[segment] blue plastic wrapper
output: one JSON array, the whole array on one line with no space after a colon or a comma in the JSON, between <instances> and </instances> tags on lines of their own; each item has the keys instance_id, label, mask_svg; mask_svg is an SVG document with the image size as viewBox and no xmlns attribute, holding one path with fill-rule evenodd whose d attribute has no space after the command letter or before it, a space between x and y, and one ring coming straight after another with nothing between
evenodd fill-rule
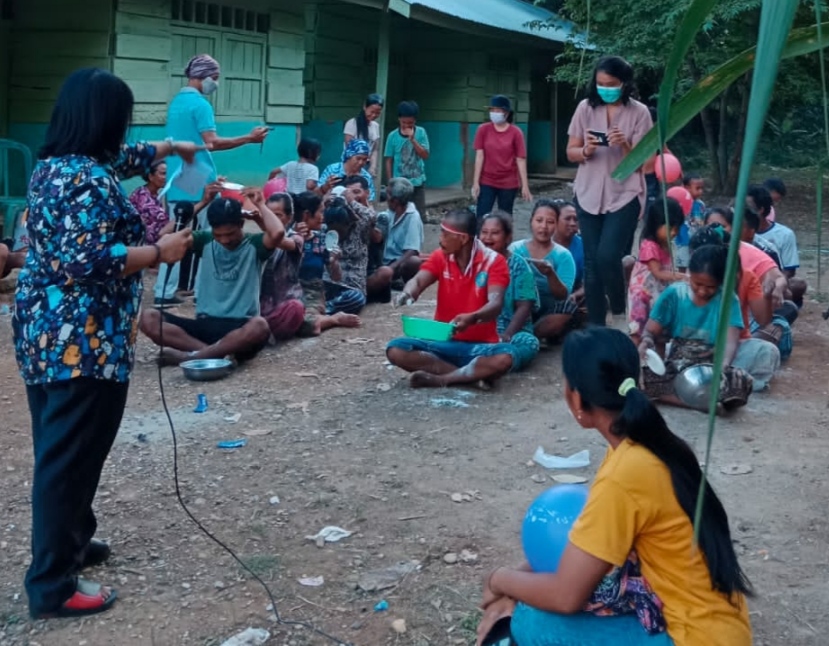
<instances>
[{"instance_id":1,"label":"blue plastic wrapper","mask_svg":"<svg viewBox=\"0 0 829 646\"><path fill-rule=\"evenodd\" d=\"M217 448L224 449L235 449L243 447L247 444L247 439L237 439L239 440L225 441L221 441L217 443Z\"/></svg>"},{"instance_id":2,"label":"blue plastic wrapper","mask_svg":"<svg viewBox=\"0 0 829 646\"><path fill-rule=\"evenodd\" d=\"M388 610L389 606L388 602L385 600L381 600L381 601L377 603L374 607L374 611L377 612L382 612Z\"/></svg>"},{"instance_id":3,"label":"blue plastic wrapper","mask_svg":"<svg viewBox=\"0 0 829 646\"><path fill-rule=\"evenodd\" d=\"M193 412L196 413L205 413L208 409L208 404L206 395L201 393L197 395L197 405Z\"/></svg>"}]
</instances>

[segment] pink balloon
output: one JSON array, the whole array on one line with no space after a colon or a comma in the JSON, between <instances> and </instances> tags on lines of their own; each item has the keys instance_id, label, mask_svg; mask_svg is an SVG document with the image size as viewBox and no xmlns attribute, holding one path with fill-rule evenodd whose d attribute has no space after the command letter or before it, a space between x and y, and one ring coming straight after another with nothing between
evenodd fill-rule
<instances>
[{"instance_id":1,"label":"pink balloon","mask_svg":"<svg viewBox=\"0 0 829 646\"><path fill-rule=\"evenodd\" d=\"M676 186L669 189L666 194L669 198L676 200L680 205L685 216L690 214L693 204L693 199L689 191L683 187L679 186Z\"/></svg>"},{"instance_id":2,"label":"pink balloon","mask_svg":"<svg viewBox=\"0 0 829 646\"><path fill-rule=\"evenodd\" d=\"M680 179L682 175L682 170L680 162L674 155L667 153L661 155L662 159L657 156L655 164L655 173L658 180L662 181L662 164L664 159L665 171L665 182L670 184Z\"/></svg>"},{"instance_id":3,"label":"pink balloon","mask_svg":"<svg viewBox=\"0 0 829 646\"><path fill-rule=\"evenodd\" d=\"M266 200L272 195L276 193L287 192L287 181L283 178L277 177L269 180L263 187L263 195Z\"/></svg>"}]
</instances>

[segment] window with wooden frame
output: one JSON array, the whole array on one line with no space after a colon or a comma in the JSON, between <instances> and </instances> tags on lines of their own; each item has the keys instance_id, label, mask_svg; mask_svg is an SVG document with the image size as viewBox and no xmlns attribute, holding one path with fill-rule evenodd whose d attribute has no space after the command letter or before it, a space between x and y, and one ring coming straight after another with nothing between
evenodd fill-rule
<instances>
[{"instance_id":1,"label":"window with wooden frame","mask_svg":"<svg viewBox=\"0 0 829 646\"><path fill-rule=\"evenodd\" d=\"M183 71L192 56L205 53L217 59L222 67L218 93L210 98L218 117L247 117L263 119L265 114L267 37L269 22L269 14L234 6L189 0L174 0L172 7L171 91L176 92L188 82Z\"/></svg>"}]
</instances>

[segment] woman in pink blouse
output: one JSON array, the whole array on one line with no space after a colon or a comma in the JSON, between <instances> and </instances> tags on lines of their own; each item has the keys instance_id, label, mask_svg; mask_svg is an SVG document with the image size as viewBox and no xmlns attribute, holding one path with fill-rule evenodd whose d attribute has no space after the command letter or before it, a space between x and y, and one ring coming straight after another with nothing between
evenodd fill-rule
<instances>
[{"instance_id":1,"label":"woman in pink blouse","mask_svg":"<svg viewBox=\"0 0 829 646\"><path fill-rule=\"evenodd\" d=\"M159 197L159 193L166 183L167 166L163 160L152 165L151 169L144 178L147 183L133 192L129 199L138 212L145 227L145 244L153 244L163 235L173 231L173 225L163 202L163 198Z\"/></svg>"},{"instance_id":2,"label":"woman in pink blouse","mask_svg":"<svg viewBox=\"0 0 829 646\"><path fill-rule=\"evenodd\" d=\"M586 98L580 102L572 118L568 132L567 158L579 164L574 187L579 223L585 251L585 293L589 323L605 326L608 300L613 316L613 326L626 331L626 293L622 259L637 224L646 196L645 180L641 168L622 183L612 179L611 174L626 155L637 144L653 125L648 107L631 97L634 92L632 68L623 58L612 56L600 59L595 67Z\"/></svg>"}]
</instances>

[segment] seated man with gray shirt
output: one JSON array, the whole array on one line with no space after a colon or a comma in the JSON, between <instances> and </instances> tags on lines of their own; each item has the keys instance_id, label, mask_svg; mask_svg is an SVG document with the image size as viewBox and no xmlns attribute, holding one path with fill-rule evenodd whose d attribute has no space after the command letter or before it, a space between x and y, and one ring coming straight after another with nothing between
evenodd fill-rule
<instances>
[{"instance_id":1,"label":"seated man with gray shirt","mask_svg":"<svg viewBox=\"0 0 829 646\"><path fill-rule=\"evenodd\" d=\"M387 187L388 212L378 215L378 228L383 229L384 243L382 261L378 258L369 269L367 288L369 301L390 302L392 284L396 279L405 283L417 274L423 261L419 254L424 240L424 229L420 214L412 201L414 194L414 187L407 178L392 178Z\"/></svg>"},{"instance_id":2,"label":"seated man with gray shirt","mask_svg":"<svg viewBox=\"0 0 829 646\"><path fill-rule=\"evenodd\" d=\"M268 343L270 335L269 325L259 312L260 279L264 262L268 260L285 235L283 224L267 206L259 189L244 189L247 211L238 200L222 199L212 202L206 213L211 230L193 232L193 253L201 259L197 280L198 297L195 320L153 309L144 311L140 320L141 331L159 346L163 340L162 359L165 365L177 365L186 360L232 357L240 362L252 358ZM245 217L258 225L263 233L247 234L243 232Z\"/></svg>"}]
</instances>

